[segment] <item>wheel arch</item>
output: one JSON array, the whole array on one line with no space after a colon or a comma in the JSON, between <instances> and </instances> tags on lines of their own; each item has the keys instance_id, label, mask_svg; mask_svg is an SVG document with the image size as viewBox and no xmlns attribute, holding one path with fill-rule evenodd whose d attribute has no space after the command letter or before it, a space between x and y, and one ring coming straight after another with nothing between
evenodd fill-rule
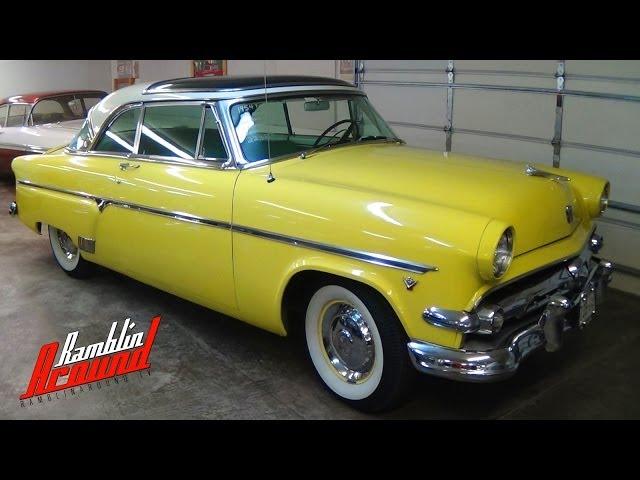
<instances>
[{"instance_id":1,"label":"wheel arch","mask_svg":"<svg viewBox=\"0 0 640 480\"><path fill-rule=\"evenodd\" d=\"M407 330L397 309L384 292L390 290L381 285L371 281L368 276L355 276L351 274L316 265L296 270L290 275L281 296L281 313L283 325L288 334L299 323L294 320L298 315L303 315L309 299L320 285L334 283L342 286L355 285L366 289L384 301L395 314L406 334Z\"/></svg>"}]
</instances>

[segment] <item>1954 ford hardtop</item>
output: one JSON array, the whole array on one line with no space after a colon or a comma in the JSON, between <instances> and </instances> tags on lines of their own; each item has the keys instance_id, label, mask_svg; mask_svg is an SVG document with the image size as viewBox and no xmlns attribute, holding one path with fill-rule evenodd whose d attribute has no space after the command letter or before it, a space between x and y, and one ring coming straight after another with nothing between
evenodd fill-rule
<instances>
[{"instance_id":1,"label":"1954 ford hardtop","mask_svg":"<svg viewBox=\"0 0 640 480\"><path fill-rule=\"evenodd\" d=\"M310 359L326 387L357 408L377 412L398 404L416 371L467 381L491 381L511 376L525 357L543 346L550 352L560 347L564 331L589 324L611 275L612 264L595 256L603 243L592 222L608 207L609 183L603 178L555 168L430 151L406 146L372 107L365 94L346 82L328 78L277 76L257 77L179 79L129 87L111 94L92 109L82 129L67 148L45 154L17 157L12 164L17 183L12 212L37 233L47 225L53 256L70 276L86 277L95 263L283 336L298 324L304 330Z\"/></svg>"}]
</instances>

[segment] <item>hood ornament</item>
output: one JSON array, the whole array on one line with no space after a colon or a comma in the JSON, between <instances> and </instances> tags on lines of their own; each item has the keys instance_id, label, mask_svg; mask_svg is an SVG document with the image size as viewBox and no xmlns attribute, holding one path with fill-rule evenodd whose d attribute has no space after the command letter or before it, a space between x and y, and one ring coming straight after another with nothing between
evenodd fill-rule
<instances>
[{"instance_id":1,"label":"hood ornament","mask_svg":"<svg viewBox=\"0 0 640 480\"><path fill-rule=\"evenodd\" d=\"M562 182L567 182L571 179L568 177L552 173L537 169L536 167L530 164L527 164L525 170L525 174L529 176L534 176L548 178L555 181Z\"/></svg>"}]
</instances>

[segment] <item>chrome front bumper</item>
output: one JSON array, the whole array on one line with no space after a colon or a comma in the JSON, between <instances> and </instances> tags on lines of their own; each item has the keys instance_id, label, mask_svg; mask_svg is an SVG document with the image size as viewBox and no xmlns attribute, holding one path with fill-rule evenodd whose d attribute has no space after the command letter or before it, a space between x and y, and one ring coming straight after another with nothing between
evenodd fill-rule
<instances>
[{"instance_id":1,"label":"chrome front bumper","mask_svg":"<svg viewBox=\"0 0 640 480\"><path fill-rule=\"evenodd\" d=\"M559 293L549 295L542 309L529 316L532 320L513 333L496 349L453 349L421 341L412 341L407 344L412 363L420 372L462 381L479 382L487 382L505 379L514 374L522 361L533 352L543 347L550 351L558 350L564 332L571 329L584 327L586 322L581 323L574 313L579 304L587 299L589 292L594 292L596 305L601 303L604 296L604 290L610 281L613 267L610 262L592 257L585 259L586 270L577 288L571 290L571 294L558 288ZM572 264L565 268L571 269Z\"/></svg>"}]
</instances>

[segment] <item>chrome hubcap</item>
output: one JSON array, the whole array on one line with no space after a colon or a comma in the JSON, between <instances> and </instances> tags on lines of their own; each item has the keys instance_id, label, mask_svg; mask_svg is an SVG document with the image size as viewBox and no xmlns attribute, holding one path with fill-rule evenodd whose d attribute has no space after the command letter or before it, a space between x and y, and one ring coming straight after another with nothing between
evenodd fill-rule
<instances>
[{"instance_id":1,"label":"chrome hubcap","mask_svg":"<svg viewBox=\"0 0 640 480\"><path fill-rule=\"evenodd\" d=\"M66 258L70 261L74 259L78 251L68 235L64 232L60 230L57 230L57 239L61 249Z\"/></svg>"},{"instance_id":2,"label":"chrome hubcap","mask_svg":"<svg viewBox=\"0 0 640 480\"><path fill-rule=\"evenodd\" d=\"M359 311L354 307L345 303L338 302L330 305L323 311L321 328L323 345L330 363L338 374L348 383L358 383L366 380L372 371L375 359L375 344L369 326Z\"/></svg>"}]
</instances>

